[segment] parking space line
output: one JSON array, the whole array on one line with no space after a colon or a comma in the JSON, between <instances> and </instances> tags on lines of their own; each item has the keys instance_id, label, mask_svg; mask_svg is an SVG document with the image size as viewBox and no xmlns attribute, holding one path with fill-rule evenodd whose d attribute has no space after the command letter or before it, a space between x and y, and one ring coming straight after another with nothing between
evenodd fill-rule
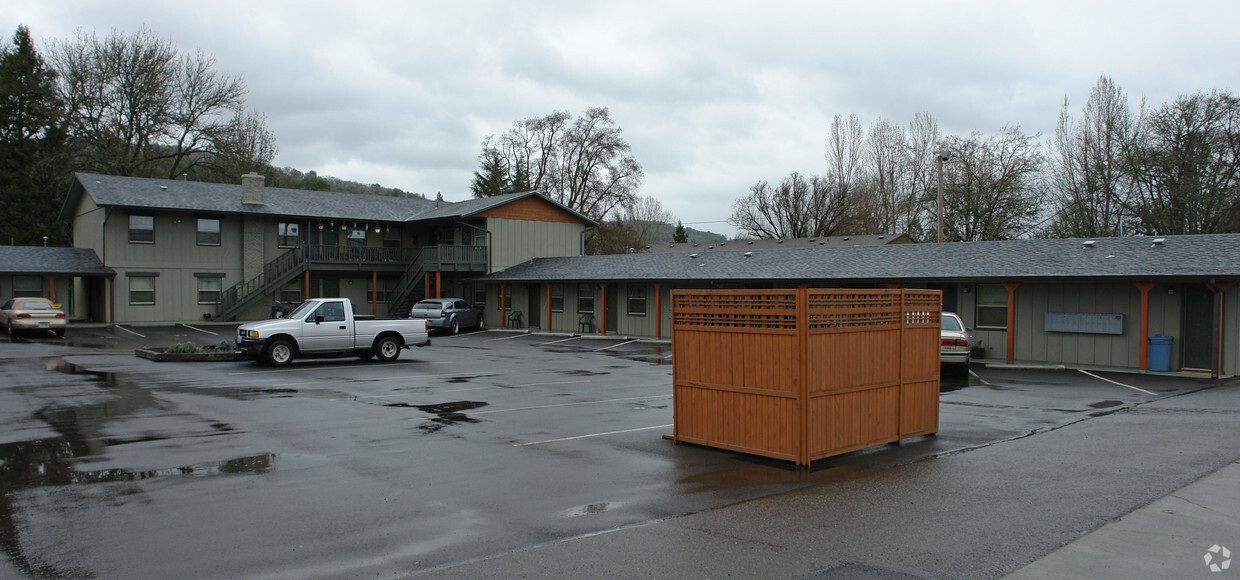
<instances>
[{"instance_id":1,"label":"parking space line","mask_svg":"<svg viewBox=\"0 0 1240 580\"><path fill-rule=\"evenodd\" d=\"M523 447L539 445L550 443L569 441L604 436L634 432L657 429L664 429L675 426L673 424L662 425L599 433L583 435L533 442L514 444L513 447Z\"/></svg>"},{"instance_id":2,"label":"parking space line","mask_svg":"<svg viewBox=\"0 0 1240 580\"><path fill-rule=\"evenodd\" d=\"M493 339L488 339L487 342L498 341L509 340L522 337L529 336L528 332L524 333L519 333L512 336Z\"/></svg>"},{"instance_id":3,"label":"parking space line","mask_svg":"<svg viewBox=\"0 0 1240 580\"><path fill-rule=\"evenodd\" d=\"M209 334L215 336L219 336L219 333L213 332L195 327L187 324L181 324L179 325L202 333Z\"/></svg>"},{"instance_id":4,"label":"parking space line","mask_svg":"<svg viewBox=\"0 0 1240 580\"><path fill-rule=\"evenodd\" d=\"M632 397L615 399L555 404L515 408L490 410L484 411L474 411L469 414L473 415L479 415L528 410L533 410L573 406L640 400L645 400L669 398L673 395L656 395L652 396Z\"/></svg>"},{"instance_id":5,"label":"parking space line","mask_svg":"<svg viewBox=\"0 0 1240 580\"><path fill-rule=\"evenodd\" d=\"M1157 393L1142 389L1134 386L1128 385L1094 374L1082 369L1077 369L1082 373L1089 376L1109 383L1141 392L1153 396L1157 396Z\"/></svg>"},{"instance_id":6,"label":"parking space line","mask_svg":"<svg viewBox=\"0 0 1240 580\"><path fill-rule=\"evenodd\" d=\"M566 338L554 341L543 343L539 346L542 346L580 339L580 336L575 336Z\"/></svg>"},{"instance_id":7,"label":"parking space line","mask_svg":"<svg viewBox=\"0 0 1240 580\"><path fill-rule=\"evenodd\" d=\"M115 325L114 327L120 330L124 331L142 338L147 338L146 336L132 330L130 330L119 325Z\"/></svg>"},{"instance_id":8,"label":"parking space line","mask_svg":"<svg viewBox=\"0 0 1240 580\"><path fill-rule=\"evenodd\" d=\"M635 342L637 342L637 339L635 339L601 348L595 350L595 352L598 352L621 346Z\"/></svg>"},{"instance_id":9,"label":"parking space line","mask_svg":"<svg viewBox=\"0 0 1240 580\"><path fill-rule=\"evenodd\" d=\"M983 384L987 386L992 386L991 384L971 369L970 368L969 374L975 377Z\"/></svg>"}]
</instances>

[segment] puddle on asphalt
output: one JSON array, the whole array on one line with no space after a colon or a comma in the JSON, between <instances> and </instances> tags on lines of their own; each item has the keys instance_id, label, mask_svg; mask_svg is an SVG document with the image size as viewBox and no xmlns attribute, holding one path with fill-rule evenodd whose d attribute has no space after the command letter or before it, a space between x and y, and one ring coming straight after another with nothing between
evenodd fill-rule
<instances>
[{"instance_id":1,"label":"puddle on asphalt","mask_svg":"<svg viewBox=\"0 0 1240 580\"><path fill-rule=\"evenodd\" d=\"M1089 405L1089 407L1096 409L1110 408L1122 405L1123 403L1122 401L1114 400L1104 400Z\"/></svg>"},{"instance_id":2,"label":"puddle on asphalt","mask_svg":"<svg viewBox=\"0 0 1240 580\"><path fill-rule=\"evenodd\" d=\"M428 432L436 432L447 426L463 423L478 423L478 419L469 416L464 412L486 406L490 403L475 401L455 401L429 405L419 405L408 403L390 403L385 405L386 407L413 408L435 416L430 419L430 424L419 425L419 429Z\"/></svg>"},{"instance_id":3,"label":"puddle on asphalt","mask_svg":"<svg viewBox=\"0 0 1240 580\"><path fill-rule=\"evenodd\" d=\"M619 507L623 504L616 502L600 502L572 508L560 512L560 516L567 518L578 517L602 513Z\"/></svg>"}]
</instances>

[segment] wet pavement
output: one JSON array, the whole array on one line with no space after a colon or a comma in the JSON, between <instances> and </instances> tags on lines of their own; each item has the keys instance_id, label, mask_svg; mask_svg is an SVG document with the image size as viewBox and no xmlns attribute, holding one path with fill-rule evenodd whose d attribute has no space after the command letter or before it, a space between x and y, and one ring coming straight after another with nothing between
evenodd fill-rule
<instances>
[{"instance_id":1,"label":"wet pavement","mask_svg":"<svg viewBox=\"0 0 1240 580\"><path fill-rule=\"evenodd\" d=\"M524 567L489 569L480 564L520 552L553 554L561 544L583 545L622 532L742 509L761 497L773 502L834 490L852 493L917 483L929 460L937 466L1052 439L1099 421L1142 416L1150 403L1217 388L1212 381L1139 375L975 368L972 376L944 378L939 434L817 462L812 470L724 451L670 443L660 436L671 431L671 347L665 344L494 332L435 337L432 348L405 350L394 364L344 359L302 360L275 370L249 362L160 364L132 356L133 347L191 341L212 345L233 331L228 325L201 328L71 329L65 339L27 337L0 344L0 577L396 577L419 572L496 575ZM1029 557L974 575L985 578L1033 560ZM838 511L864 518L866 503L848 503ZM983 477L963 488L1009 483ZM950 470L932 478L951 491ZM952 502L968 499L951 490Z\"/></svg>"}]
</instances>

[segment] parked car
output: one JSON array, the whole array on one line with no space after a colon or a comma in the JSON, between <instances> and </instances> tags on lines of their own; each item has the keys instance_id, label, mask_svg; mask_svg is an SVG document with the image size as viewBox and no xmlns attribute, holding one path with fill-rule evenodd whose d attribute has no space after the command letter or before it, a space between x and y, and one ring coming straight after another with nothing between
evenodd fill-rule
<instances>
[{"instance_id":1,"label":"parked car","mask_svg":"<svg viewBox=\"0 0 1240 580\"><path fill-rule=\"evenodd\" d=\"M953 369L960 374L967 374L969 369L970 351L972 340L972 330L964 326L962 319L956 313L943 312L941 316L941 339L940 356L941 364Z\"/></svg>"},{"instance_id":2,"label":"parked car","mask_svg":"<svg viewBox=\"0 0 1240 580\"><path fill-rule=\"evenodd\" d=\"M305 301L283 318L243 324L238 327L237 348L274 366L288 365L295 357L304 355L325 356L357 356L363 360L378 356L380 361L388 362L398 359L401 349L413 346L423 347L430 344L426 322L403 319L376 319L372 316L354 314L351 301L346 298L318 298Z\"/></svg>"},{"instance_id":3,"label":"parked car","mask_svg":"<svg viewBox=\"0 0 1240 580\"><path fill-rule=\"evenodd\" d=\"M45 330L53 332L58 336L63 336L66 328L66 316L64 312L56 307L49 299L36 297L20 297L9 300L0 306L0 324L4 325L8 335L13 336L16 332L23 331Z\"/></svg>"},{"instance_id":4,"label":"parked car","mask_svg":"<svg viewBox=\"0 0 1240 580\"><path fill-rule=\"evenodd\" d=\"M464 300L459 298L432 298L417 302L410 311L409 318L422 320L426 320L430 328L446 332L450 334L456 334L462 329L483 329L485 325L482 310L469 304Z\"/></svg>"}]
</instances>

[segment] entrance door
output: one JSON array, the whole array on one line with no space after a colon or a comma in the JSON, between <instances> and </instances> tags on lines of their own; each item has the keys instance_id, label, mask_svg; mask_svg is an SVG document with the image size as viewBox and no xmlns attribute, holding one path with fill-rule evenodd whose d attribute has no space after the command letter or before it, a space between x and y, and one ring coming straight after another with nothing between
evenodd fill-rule
<instances>
[{"instance_id":1,"label":"entrance door","mask_svg":"<svg viewBox=\"0 0 1240 580\"><path fill-rule=\"evenodd\" d=\"M1214 308L1214 294L1205 285L1186 285L1184 289L1183 309L1182 368L1211 370L1213 364Z\"/></svg>"},{"instance_id":2,"label":"entrance door","mask_svg":"<svg viewBox=\"0 0 1240 580\"><path fill-rule=\"evenodd\" d=\"M541 308L545 298L542 293L543 289L542 285L535 284L527 285L527 296L528 298L526 327L541 327Z\"/></svg>"},{"instance_id":3,"label":"entrance door","mask_svg":"<svg viewBox=\"0 0 1240 580\"><path fill-rule=\"evenodd\" d=\"M606 317L606 325L609 332L618 332L618 326L617 321L618 319L617 311L622 307L618 302L617 298L618 294L617 290L618 284L612 283L606 286L606 304L607 308Z\"/></svg>"}]
</instances>

